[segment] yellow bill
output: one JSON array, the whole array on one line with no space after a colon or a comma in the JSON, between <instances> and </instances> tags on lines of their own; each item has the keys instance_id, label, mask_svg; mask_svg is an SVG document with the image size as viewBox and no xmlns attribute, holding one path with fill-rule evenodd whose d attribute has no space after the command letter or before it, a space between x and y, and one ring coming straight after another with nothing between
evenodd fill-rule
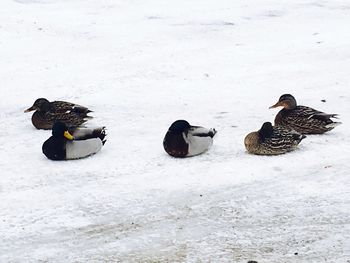
<instances>
[{"instance_id":1,"label":"yellow bill","mask_svg":"<svg viewBox=\"0 0 350 263\"><path fill-rule=\"evenodd\" d=\"M64 132L64 137L68 139L69 140L74 140L74 137L67 131Z\"/></svg>"}]
</instances>

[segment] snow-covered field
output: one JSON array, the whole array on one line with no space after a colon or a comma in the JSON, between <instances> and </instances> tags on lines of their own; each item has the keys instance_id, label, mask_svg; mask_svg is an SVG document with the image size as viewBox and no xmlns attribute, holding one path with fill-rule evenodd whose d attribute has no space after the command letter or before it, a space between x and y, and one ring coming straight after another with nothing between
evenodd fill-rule
<instances>
[{"instance_id":1,"label":"snow-covered field","mask_svg":"<svg viewBox=\"0 0 350 263\"><path fill-rule=\"evenodd\" d=\"M303 262L350 262L350 30L350 1L299 0L291 1L269 0L260 1L246 0L148 0L2 0L0 11L0 89L1 93L0 116L0 262L246 262L254 260L260 263ZM41 151L41 145L50 135L49 131L37 131L30 122L30 114L23 113L38 97L76 102L95 110L88 126L105 125L109 129L108 141L100 153L84 160L61 162L48 161ZM259 129L264 121L272 121L277 111L267 109L284 93L292 93L299 103L330 113L339 113L342 125L322 136L308 136L294 153L274 157L251 156L244 151L243 139L248 132ZM162 139L169 125L181 117L194 124L217 128L218 135L211 150L201 156L185 159L175 159L167 156L162 147Z\"/></svg>"}]
</instances>

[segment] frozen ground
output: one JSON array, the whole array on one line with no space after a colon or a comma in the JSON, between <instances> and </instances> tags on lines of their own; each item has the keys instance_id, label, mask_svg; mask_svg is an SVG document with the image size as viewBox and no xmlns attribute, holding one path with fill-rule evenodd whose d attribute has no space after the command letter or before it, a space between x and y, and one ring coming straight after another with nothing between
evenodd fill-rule
<instances>
[{"instance_id":1,"label":"frozen ground","mask_svg":"<svg viewBox=\"0 0 350 263\"><path fill-rule=\"evenodd\" d=\"M0 262L246 262L252 259L260 263L303 262L350 262L350 139L349 135L350 99L350 4L348 0L323 1L319 0L279 1L225 0L149 0L60 0L2 0L0 11L0 75L1 83L0 126ZM41 152L41 144L51 133L33 129L29 115L22 112L39 97L67 100L91 107L95 117L88 125L106 125L109 130L108 141L101 152L87 159L68 162L54 162L47 160ZM248 132L258 129L264 121L272 121L277 111L267 109L284 93L293 93L300 103L331 113L339 113L343 124L327 135L307 137L296 152L276 157L262 157L247 155L242 140ZM218 135L211 150L202 156L182 160L170 158L162 149L162 139L169 125L178 118L184 118L195 124L217 128Z\"/></svg>"}]
</instances>

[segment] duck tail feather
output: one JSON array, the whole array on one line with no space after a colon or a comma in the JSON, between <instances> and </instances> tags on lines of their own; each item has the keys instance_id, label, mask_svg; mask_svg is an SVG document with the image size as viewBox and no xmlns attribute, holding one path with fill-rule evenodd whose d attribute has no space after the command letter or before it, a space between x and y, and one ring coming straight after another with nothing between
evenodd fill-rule
<instances>
[{"instance_id":1,"label":"duck tail feather","mask_svg":"<svg viewBox=\"0 0 350 263\"><path fill-rule=\"evenodd\" d=\"M328 124L327 123L326 128L334 128L343 123L339 122L333 122Z\"/></svg>"}]
</instances>

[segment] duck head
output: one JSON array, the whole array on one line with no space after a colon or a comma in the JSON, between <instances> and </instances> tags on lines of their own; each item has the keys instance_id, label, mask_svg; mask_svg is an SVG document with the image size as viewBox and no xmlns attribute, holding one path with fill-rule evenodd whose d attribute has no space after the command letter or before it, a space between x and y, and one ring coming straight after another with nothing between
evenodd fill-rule
<instances>
[{"instance_id":1,"label":"duck head","mask_svg":"<svg viewBox=\"0 0 350 263\"><path fill-rule=\"evenodd\" d=\"M52 128L52 136L54 137L61 138L63 137L69 140L74 140L74 137L69 133L66 125L62 122L55 122Z\"/></svg>"},{"instance_id":2,"label":"duck head","mask_svg":"<svg viewBox=\"0 0 350 263\"><path fill-rule=\"evenodd\" d=\"M181 134L182 132L186 132L191 126L187 121L183 120L177 120L170 126L169 131L175 134Z\"/></svg>"},{"instance_id":3,"label":"duck head","mask_svg":"<svg viewBox=\"0 0 350 263\"><path fill-rule=\"evenodd\" d=\"M262 142L263 141L267 138L270 138L272 136L273 132L273 127L271 123L269 122L265 122L262 126L258 133L259 134L259 138Z\"/></svg>"},{"instance_id":4,"label":"duck head","mask_svg":"<svg viewBox=\"0 0 350 263\"><path fill-rule=\"evenodd\" d=\"M268 108L275 108L280 106L284 108L285 109L295 109L297 105L296 99L290 94L284 94L279 98L278 102L270 107Z\"/></svg>"},{"instance_id":5,"label":"duck head","mask_svg":"<svg viewBox=\"0 0 350 263\"><path fill-rule=\"evenodd\" d=\"M32 106L24 111L25 112L29 112L34 110L43 111L41 112L46 112L50 110L50 103L47 99L43 98L40 98L36 100Z\"/></svg>"}]
</instances>

